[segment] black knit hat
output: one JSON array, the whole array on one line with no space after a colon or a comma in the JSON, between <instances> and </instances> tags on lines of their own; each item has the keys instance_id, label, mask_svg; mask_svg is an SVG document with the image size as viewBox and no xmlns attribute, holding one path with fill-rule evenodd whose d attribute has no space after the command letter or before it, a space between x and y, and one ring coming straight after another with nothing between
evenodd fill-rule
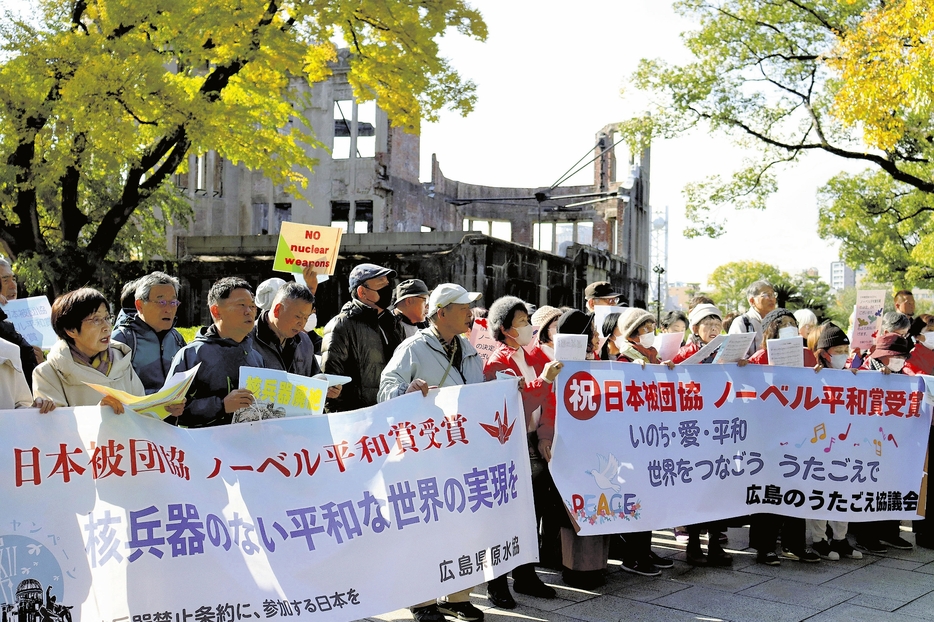
<instances>
[{"instance_id":1,"label":"black knit hat","mask_svg":"<svg viewBox=\"0 0 934 622\"><path fill-rule=\"evenodd\" d=\"M763 331L771 324L778 321L784 317L791 317L797 325L797 321L794 317L794 314L790 311L784 308L776 308L770 312L763 318L762 323Z\"/></svg>"},{"instance_id":2,"label":"black knit hat","mask_svg":"<svg viewBox=\"0 0 934 622\"><path fill-rule=\"evenodd\" d=\"M561 334L567 334L590 335L591 327L593 320L593 315L586 314L579 310L573 309L564 313L557 321L557 332Z\"/></svg>"},{"instance_id":3,"label":"black knit hat","mask_svg":"<svg viewBox=\"0 0 934 622\"><path fill-rule=\"evenodd\" d=\"M829 350L831 348L843 345L850 345L850 341L844 331L832 323L827 323L822 330L820 337L815 345L817 349Z\"/></svg>"}]
</instances>

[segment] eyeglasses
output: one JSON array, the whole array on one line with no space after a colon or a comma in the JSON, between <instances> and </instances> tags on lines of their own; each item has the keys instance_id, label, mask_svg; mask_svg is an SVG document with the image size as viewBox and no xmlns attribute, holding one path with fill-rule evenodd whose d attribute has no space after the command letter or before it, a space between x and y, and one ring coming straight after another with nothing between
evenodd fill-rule
<instances>
[{"instance_id":1,"label":"eyeglasses","mask_svg":"<svg viewBox=\"0 0 934 622\"><path fill-rule=\"evenodd\" d=\"M164 309L165 307L169 307L174 308L180 306L180 300L148 300L145 302L149 302L157 305Z\"/></svg>"},{"instance_id":2,"label":"eyeglasses","mask_svg":"<svg viewBox=\"0 0 934 622\"><path fill-rule=\"evenodd\" d=\"M776 295L773 293L762 293L757 295L757 297L761 298L770 299L775 299Z\"/></svg>"},{"instance_id":3,"label":"eyeglasses","mask_svg":"<svg viewBox=\"0 0 934 622\"><path fill-rule=\"evenodd\" d=\"M113 326L112 325L115 319L113 315L110 315L102 317L98 316L86 318L82 321L88 323L98 328Z\"/></svg>"}]
</instances>

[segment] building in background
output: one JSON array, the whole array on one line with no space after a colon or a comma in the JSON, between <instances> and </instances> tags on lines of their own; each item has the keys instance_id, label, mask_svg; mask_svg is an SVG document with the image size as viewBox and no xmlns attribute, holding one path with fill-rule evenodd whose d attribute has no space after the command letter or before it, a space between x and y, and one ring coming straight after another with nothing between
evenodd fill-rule
<instances>
[{"instance_id":1,"label":"building in background","mask_svg":"<svg viewBox=\"0 0 934 622\"><path fill-rule=\"evenodd\" d=\"M508 263L482 266L483 282L475 280L481 262L477 258L441 271L448 279L478 288L487 298L511 279L527 282L516 292L535 304L564 304L581 307L583 288L594 280L610 280L631 305L645 307L649 295L651 227L649 205L650 150L627 156L622 167L617 165L615 123L598 130L593 155L594 184L589 185L524 188L489 187L450 179L443 174L439 160L432 155L431 182L419 182L420 138L392 126L386 114L372 102L356 103L347 77L349 52L341 52L330 80L310 85L296 79L294 86L307 106L302 112L321 147L308 147L319 165L312 171L302 171L309 179L303 196L289 195L259 172L220 158L215 151L189 158L189 173L176 175L175 181L192 202L194 218L189 227L171 227L168 238L170 253L180 261L196 259L270 261L263 279L271 275L271 260L282 221L341 227L347 232L341 249L342 263L353 264L377 255L424 251L443 264L463 254L453 251L467 233L482 234L516 246L516 251L492 253ZM560 165L580 154L554 154ZM335 287L337 298L324 306L338 305L345 296ZM422 234L424 244L413 243L412 234ZM373 241L361 236L378 235Z\"/></svg>"},{"instance_id":2,"label":"building in background","mask_svg":"<svg viewBox=\"0 0 934 622\"><path fill-rule=\"evenodd\" d=\"M856 287L856 274L854 270L846 265L843 261L836 261L831 263L830 278L830 286L832 291L838 292L848 287Z\"/></svg>"}]
</instances>

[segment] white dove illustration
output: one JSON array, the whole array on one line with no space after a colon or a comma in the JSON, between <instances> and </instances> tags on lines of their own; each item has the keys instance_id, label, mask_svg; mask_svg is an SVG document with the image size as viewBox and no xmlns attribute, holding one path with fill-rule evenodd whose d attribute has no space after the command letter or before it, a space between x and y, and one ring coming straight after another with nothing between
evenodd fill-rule
<instances>
[{"instance_id":1,"label":"white dove illustration","mask_svg":"<svg viewBox=\"0 0 934 622\"><path fill-rule=\"evenodd\" d=\"M609 454L608 458L598 454L598 469L590 470L585 472L591 475L600 489L611 489L618 493L621 488L619 484L613 482L617 479L617 475L620 465L618 461L613 454Z\"/></svg>"}]
</instances>

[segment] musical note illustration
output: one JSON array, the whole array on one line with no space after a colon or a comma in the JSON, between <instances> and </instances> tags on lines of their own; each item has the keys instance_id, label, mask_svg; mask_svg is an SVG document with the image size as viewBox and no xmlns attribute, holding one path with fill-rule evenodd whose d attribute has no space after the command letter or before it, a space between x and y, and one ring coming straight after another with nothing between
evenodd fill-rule
<instances>
[{"instance_id":1,"label":"musical note illustration","mask_svg":"<svg viewBox=\"0 0 934 622\"><path fill-rule=\"evenodd\" d=\"M877 456L881 457L882 455L882 443L881 441L877 439L873 439L873 444L875 447L875 452Z\"/></svg>"},{"instance_id":2,"label":"musical note illustration","mask_svg":"<svg viewBox=\"0 0 934 622\"><path fill-rule=\"evenodd\" d=\"M845 432L838 435L838 439L842 441L846 440L850 430L851 426L849 423Z\"/></svg>"},{"instance_id":3,"label":"musical note illustration","mask_svg":"<svg viewBox=\"0 0 934 622\"><path fill-rule=\"evenodd\" d=\"M812 443L817 443L818 440L824 440L826 437L826 428L824 423L822 423L814 427L814 437L809 441Z\"/></svg>"},{"instance_id":4,"label":"musical note illustration","mask_svg":"<svg viewBox=\"0 0 934 622\"><path fill-rule=\"evenodd\" d=\"M807 441L807 440L805 437L800 443L796 443L795 446L795 447L800 449Z\"/></svg>"},{"instance_id":5,"label":"musical note illustration","mask_svg":"<svg viewBox=\"0 0 934 622\"><path fill-rule=\"evenodd\" d=\"M829 453L831 450L831 448L836 439L832 438L830 440L830 444L823 450L825 453Z\"/></svg>"},{"instance_id":6,"label":"musical note illustration","mask_svg":"<svg viewBox=\"0 0 934 622\"><path fill-rule=\"evenodd\" d=\"M880 433L882 433L882 439L883 441L887 439L887 440L892 441L894 445L895 443L896 449L898 446L897 442L895 439L893 434L890 434L886 435L882 427L879 428Z\"/></svg>"}]
</instances>

